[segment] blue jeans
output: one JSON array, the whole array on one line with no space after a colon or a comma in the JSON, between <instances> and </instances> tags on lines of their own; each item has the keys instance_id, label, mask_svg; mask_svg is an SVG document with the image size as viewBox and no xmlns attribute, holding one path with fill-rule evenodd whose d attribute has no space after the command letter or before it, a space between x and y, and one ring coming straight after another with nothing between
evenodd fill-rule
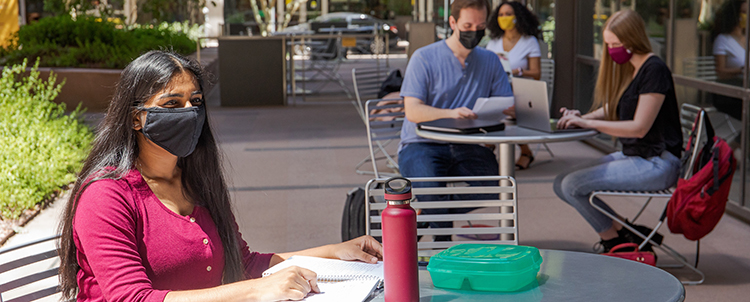
<instances>
[{"instance_id":1,"label":"blue jeans","mask_svg":"<svg viewBox=\"0 0 750 302\"><path fill-rule=\"evenodd\" d=\"M598 234L612 228L612 220L608 217L594 208L589 202L589 196L591 192L599 190L647 191L667 189L677 182L680 166L680 159L668 151L664 151L660 156L654 156L650 158L644 158L637 156L627 156L620 152L612 153L601 158L583 165L577 166L557 176L554 183L554 190L558 197L575 208L594 229ZM594 201L599 206L616 216L612 209L596 197Z\"/></svg>"},{"instance_id":2,"label":"blue jeans","mask_svg":"<svg viewBox=\"0 0 750 302\"><path fill-rule=\"evenodd\" d=\"M462 144L416 143L409 143L399 153L399 169L403 177L434 177L457 176L494 176L499 175L498 163L494 154L490 149L480 145ZM469 194L465 195L419 195L419 202L430 201L466 200L483 199L498 199L498 194ZM452 209L425 209L421 212L427 214L451 214L466 213L474 208L454 208ZM446 182L422 182L413 184L414 187L446 187ZM430 222L430 228L452 228L452 222ZM483 182L467 182L471 185L498 186L498 181L485 181Z\"/></svg>"}]
</instances>

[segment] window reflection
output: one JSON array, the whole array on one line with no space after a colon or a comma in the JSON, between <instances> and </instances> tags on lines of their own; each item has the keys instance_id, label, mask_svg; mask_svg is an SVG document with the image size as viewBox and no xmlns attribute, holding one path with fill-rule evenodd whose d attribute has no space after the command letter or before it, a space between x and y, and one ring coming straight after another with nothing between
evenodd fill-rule
<instances>
[{"instance_id":1,"label":"window reflection","mask_svg":"<svg viewBox=\"0 0 750 302\"><path fill-rule=\"evenodd\" d=\"M642 0L638 1L632 0L615 1L609 0L596 0L593 14L594 56L597 59L601 59L602 51L602 35L603 27L610 15L618 10L627 9L634 10L639 13L646 23L646 29L654 53L664 60L666 57L666 32L669 15L669 1L663 0ZM692 10L690 5L687 5L684 13L690 14Z\"/></svg>"},{"instance_id":2,"label":"window reflection","mask_svg":"<svg viewBox=\"0 0 750 302\"><path fill-rule=\"evenodd\" d=\"M715 68L718 79L722 82L729 84L742 86L743 69L745 64L745 55L747 44L745 37L745 30L748 9L746 0L732 0L730 1L725 1L715 13L712 31L713 49L713 55L715 59Z\"/></svg>"}]
</instances>

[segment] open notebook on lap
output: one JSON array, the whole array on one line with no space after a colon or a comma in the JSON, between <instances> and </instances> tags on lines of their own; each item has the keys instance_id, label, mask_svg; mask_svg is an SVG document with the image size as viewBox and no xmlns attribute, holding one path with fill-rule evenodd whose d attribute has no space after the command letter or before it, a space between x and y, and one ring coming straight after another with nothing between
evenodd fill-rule
<instances>
[{"instance_id":1,"label":"open notebook on lap","mask_svg":"<svg viewBox=\"0 0 750 302\"><path fill-rule=\"evenodd\" d=\"M586 131L590 129L575 128L571 129L556 129L550 119L550 107L548 103L547 88L546 82L522 78L514 78L512 84L515 100L516 122L518 126L541 131L554 133L576 131Z\"/></svg>"}]
</instances>

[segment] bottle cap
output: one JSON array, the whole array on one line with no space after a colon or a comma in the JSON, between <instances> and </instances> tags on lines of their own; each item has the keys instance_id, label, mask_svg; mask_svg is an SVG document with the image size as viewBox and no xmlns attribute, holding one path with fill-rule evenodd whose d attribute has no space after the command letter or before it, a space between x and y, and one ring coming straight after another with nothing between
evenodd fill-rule
<instances>
[{"instance_id":1,"label":"bottle cap","mask_svg":"<svg viewBox=\"0 0 750 302\"><path fill-rule=\"evenodd\" d=\"M411 183L408 179L401 177L392 177L384 183L385 194L384 199L390 204L408 204L412 198L411 187ZM403 186L399 186L402 182Z\"/></svg>"}]
</instances>

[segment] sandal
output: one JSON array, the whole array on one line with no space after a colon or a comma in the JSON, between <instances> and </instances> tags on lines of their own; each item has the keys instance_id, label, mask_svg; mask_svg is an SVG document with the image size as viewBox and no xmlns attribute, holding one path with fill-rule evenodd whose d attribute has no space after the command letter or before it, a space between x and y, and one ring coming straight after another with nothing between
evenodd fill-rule
<instances>
[{"instance_id":1,"label":"sandal","mask_svg":"<svg viewBox=\"0 0 750 302\"><path fill-rule=\"evenodd\" d=\"M519 170L521 170L528 169L530 165L534 160L534 156L531 154L529 154L521 153L519 159L523 157L527 157L529 160L525 167L517 163L516 162L515 167Z\"/></svg>"}]
</instances>

